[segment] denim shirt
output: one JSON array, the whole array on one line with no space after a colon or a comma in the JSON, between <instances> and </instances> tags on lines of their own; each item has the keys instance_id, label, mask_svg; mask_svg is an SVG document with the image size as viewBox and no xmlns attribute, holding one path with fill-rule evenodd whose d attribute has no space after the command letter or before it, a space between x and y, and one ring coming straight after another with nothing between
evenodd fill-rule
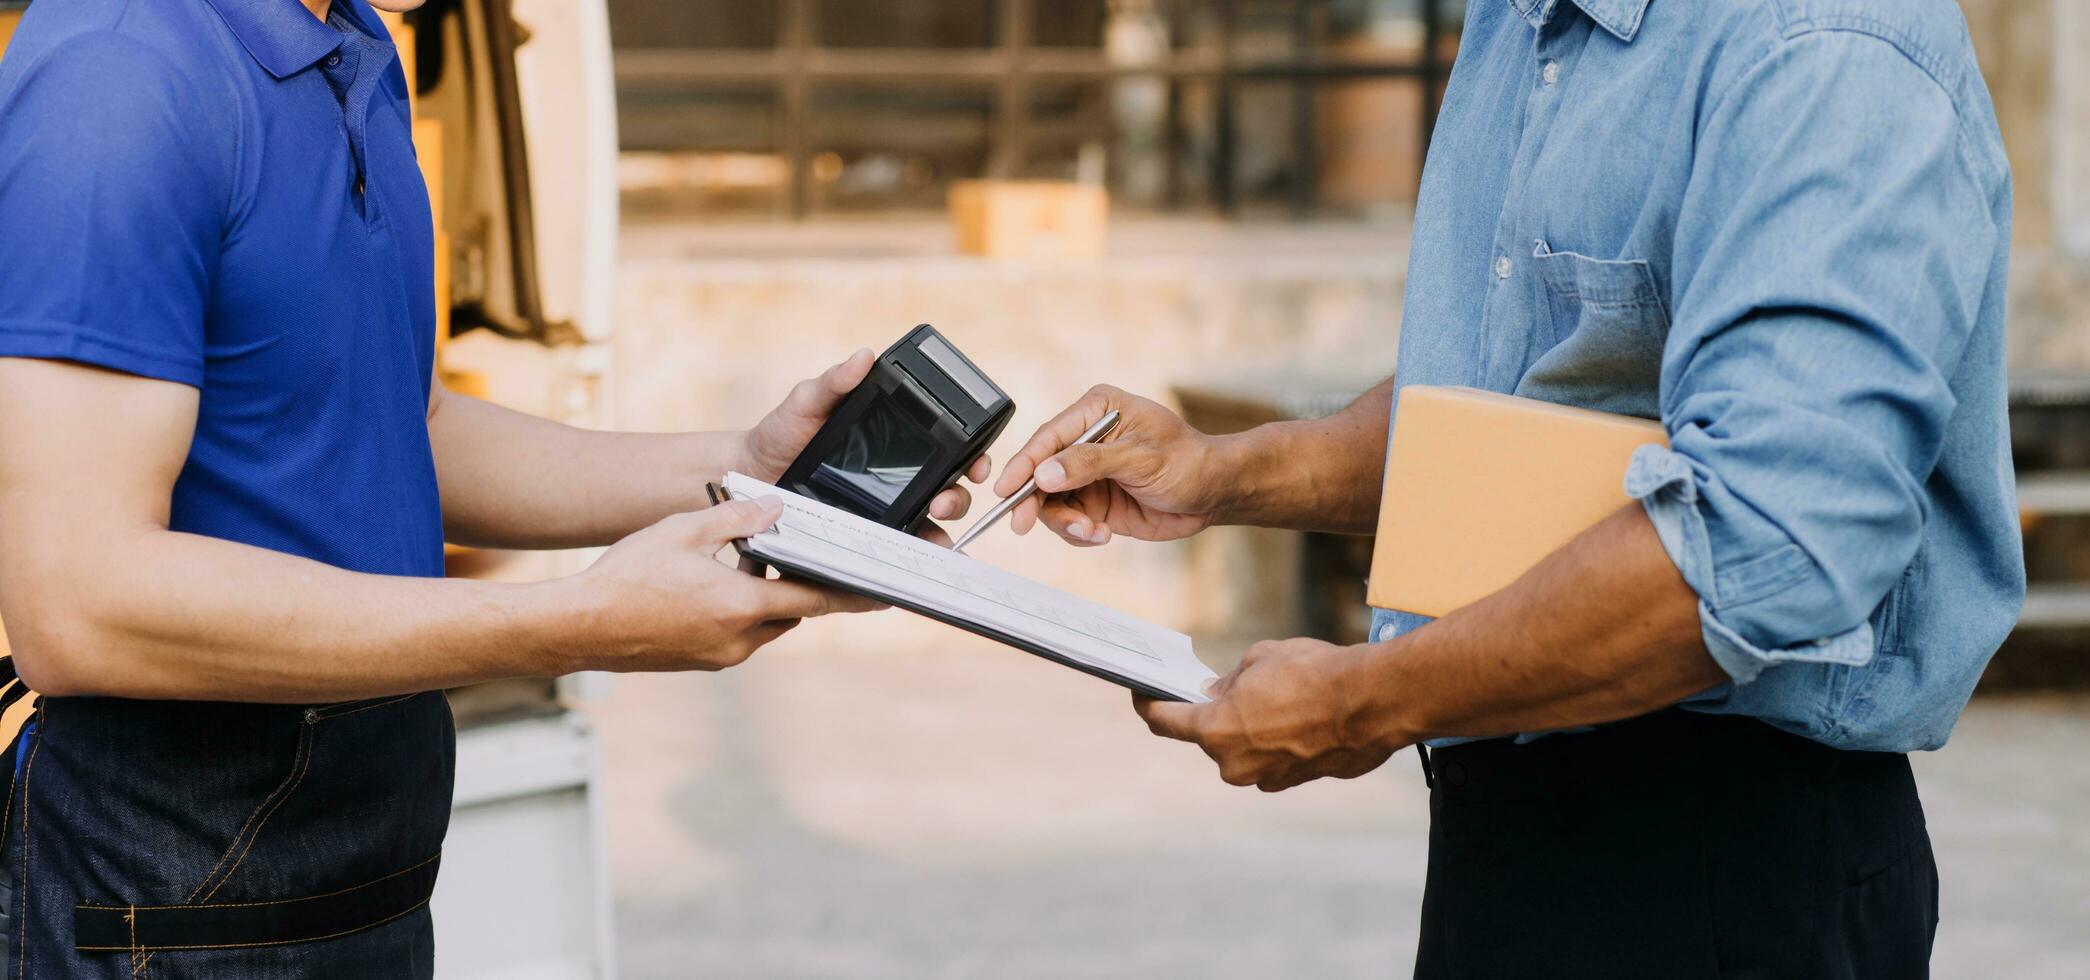
<instances>
[{"instance_id":1,"label":"denim shirt","mask_svg":"<svg viewBox=\"0 0 2090 980\"><path fill-rule=\"evenodd\" d=\"M2025 590L2005 408L2004 302L2011 202L2008 166L1962 16L1951 0L1472 0L1420 189L1397 370L1398 384L1465 385L1662 421L1671 446L1642 448L1622 477L1696 594L1705 645L1731 681L1684 702L1691 711L1744 714L1835 747L1903 752L1942 746L1990 656L2015 621ZM1375 641L1421 627L1424 618L1383 610L1374 614Z\"/></svg>"}]
</instances>

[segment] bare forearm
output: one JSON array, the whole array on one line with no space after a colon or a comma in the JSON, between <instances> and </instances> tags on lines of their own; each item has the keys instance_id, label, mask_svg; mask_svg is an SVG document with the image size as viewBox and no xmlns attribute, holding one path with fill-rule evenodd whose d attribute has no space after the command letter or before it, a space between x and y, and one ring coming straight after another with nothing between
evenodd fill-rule
<instances>
[{"instance_id":1,"label":"bare forearm","mask_svg":"<svg viewBox=\"0 0 2090 980\"><path fill-rule=\"evenodd\" d=\"M553 676L579 667L592 614L586 596L571 580L529 586L356 574L293 556L209 538L150 528L104 531L62 554L53 549L7 560L5 616L19 664L32 686L47 693L142 698L287 702L322 702L409 693L510 676Z\"/></svg>"},{"instance_id":2,"label":"bare forearm","mask_svg":"<svg viewBox=\"0 0 2090 980\"><path fill-rule=\"evenodd\" d=\"M1219 523L1367 534L1375 523L1383 472L1393 381L1390 377L1336 414L1323 419L1274 423L1216 440L1214 479L1226 482L1225 501L1218 511Z\"/></svg>"},{"instance_id":3,"label":"bare forearm","mask_svg":"<svg viewBox=\"0 0 2090 980\"><path fill-rule=\"evenodd\" d=\"M1507 588L1404 637L1365 647L1351 663L1350 690L1366 692L1358 717L1389 745L1436 737L1481 737L1573 727L1627 718L1671 705L1728 679L1703 646L1695 594L1677 572L1641 508L1632 504L1586 531Z\"/></svg>"},{"instance_id":4,"label":"bare forearm","mask_svg":"<svg viewBox=\"0 0 2090 980\"><path fill-rule=\"evenodd\" d=\"M606 545L669 515L706 507L705 485L736 465L741 433L642 434L589 431L516 412L468 396L441 395L428 421L443 499L446 538L459 544L513 548L555 548Z\"/></svg>"}]
</instances>

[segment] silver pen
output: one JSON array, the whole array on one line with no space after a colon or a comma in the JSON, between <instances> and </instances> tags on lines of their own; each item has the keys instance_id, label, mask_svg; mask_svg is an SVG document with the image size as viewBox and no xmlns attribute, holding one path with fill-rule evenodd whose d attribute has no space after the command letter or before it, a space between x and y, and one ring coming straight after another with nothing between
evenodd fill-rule
<instances>
[{"instance_id":1,"label":"silver pen","mask_svg":"<svg viewBox=\"0 0 2090 980\"><path fill-rule=\"evenodd\" d=\"M958 538L952 546L953 551L959 551L1019 504L1035 493L1038 488L1034 477L1025 482L1015 493L999 502ZM1120 418L1119 410L1111 410L1072 442L1070 446L1092 443L1100 440L1113 430Z\"/></svg>"}]
</instances>

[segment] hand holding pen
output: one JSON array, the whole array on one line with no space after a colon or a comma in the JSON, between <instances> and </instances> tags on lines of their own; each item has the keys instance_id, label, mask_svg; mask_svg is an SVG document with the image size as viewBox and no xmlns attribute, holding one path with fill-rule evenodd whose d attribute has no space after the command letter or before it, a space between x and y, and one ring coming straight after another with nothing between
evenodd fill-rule
<instances>
[{"instance_id":1,"label":"hand holding pen","mask_svg":"<svg viewBox=\"0 0 2090 980\"><path fill-rule=\"evenodd\" d=\"M1198 432L1161 404L1106 386L1098 386L1038 429L1004 467L993 488L996 494L1014 496L1034 480L1037 492L1009 506L1010 528L1021 535L1040 521L1069 543L1087 547L1107 542L1114 533L1155 541L1186 537L1214 524L1222 505L1212 491L1232 484L1215 469L1224 466L1219 440ZM1111 415L1116 424L1087 443L1081 438Z\"/></svg>"}]
</instances>

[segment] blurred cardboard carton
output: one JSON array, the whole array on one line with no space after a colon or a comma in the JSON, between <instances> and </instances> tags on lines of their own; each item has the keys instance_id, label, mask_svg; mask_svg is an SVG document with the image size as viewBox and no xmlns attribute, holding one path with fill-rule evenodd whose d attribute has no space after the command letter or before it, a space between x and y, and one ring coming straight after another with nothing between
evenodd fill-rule
<instances>
[{"instance_id":1,"label":"blurred cardboard carton","mask_svg":"<svg viewBox=\"0 0 2090 980\"><path fill-rule=\"evenodd\" d=\"M956 182L949 193L949 206L961 254L1001 258L1065 260L1094 260L1104 255L1108 213L1108 195L1102 187L1071 182L1049 181L968 180Z\"/></svg>"}]
</instances>

